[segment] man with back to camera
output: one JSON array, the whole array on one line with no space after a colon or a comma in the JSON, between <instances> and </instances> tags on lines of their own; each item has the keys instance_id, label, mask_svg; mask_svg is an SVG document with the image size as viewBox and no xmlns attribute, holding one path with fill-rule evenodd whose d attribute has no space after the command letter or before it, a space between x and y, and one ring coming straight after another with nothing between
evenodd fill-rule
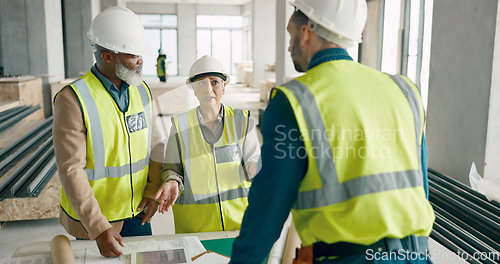
<instances>
[{"instance_id":1,"label":"man with back to camera","mask_svg":"<svg viewBox=\"0 0 500 264\"><path fill-rule=\"evenodd\" d=\"M426 197L426 148L423 133L424 111L418 88L405 77L387 75L352 61L345 48L360 42L367 15L366 0L294 0L295 9L287 27L290 37L289 51L297 71L306 74L272 90L272 97L266 110L262 126L263 142L262 151L262 168L253 181L249 194L249 204L244 215L240 233L233 245L231 263L262 263L280 232L290 210L302 244L293 263L433 263L427 258L428 248L427 241L434 222L433 210ZM382 259L394 252L391 259ZM417 253L412 256L398 253Z\"/></svg>"},{"instance_id":2,"label":"man with back to camera","mask_svg":"<svg viewBox=\"0 0 500 264\"><path fill-rule=\"evenodd\" d=\"M156 211L158 204L154 199L161 180L148 179L148 168L151 134L152 111L151 94L148 87L142 80L142 54L149 53L149 47L144 38L144 29L136 14L126 8L115 6L103 11L95 17L87 34L93 45L96 64L83 76L60 91L55 98L53 133L57 167L62 186L60 222L70 234L79 239L95 239L101 255L108 257L119 257L123 252L118 248L116 241L124 247L122 236L152 235L149 221Z\"/></svg>"}]
</instances>

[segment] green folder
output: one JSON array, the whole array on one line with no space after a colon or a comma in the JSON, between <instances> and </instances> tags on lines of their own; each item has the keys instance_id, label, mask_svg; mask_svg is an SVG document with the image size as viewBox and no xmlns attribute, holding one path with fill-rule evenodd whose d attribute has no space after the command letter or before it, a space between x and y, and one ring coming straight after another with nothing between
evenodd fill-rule
<instances>
[{"instance_id":1,"label":"green folder","mask_svg":"<svg viewBox=\"0 0 500 264\"><path fill-rule=\"evenodd\" d=\"M212 251L225 255L229 257L231 256L232 248L233 243L235 238L222 238L224 239L203 240L201 242L207 251Z\"/></svg>"}]
</instances>

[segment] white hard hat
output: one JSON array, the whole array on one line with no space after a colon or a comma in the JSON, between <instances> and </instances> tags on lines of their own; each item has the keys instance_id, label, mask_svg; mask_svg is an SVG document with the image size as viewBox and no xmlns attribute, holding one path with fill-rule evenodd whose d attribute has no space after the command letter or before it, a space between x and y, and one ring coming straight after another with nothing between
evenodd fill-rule
<instances>
[{"instance_id":1,"label":"white hard hat","mask_svg":"<svg viewBox=\"0 0 500 264\"><path fill-rule=\"evenodd\" d=\"M126 8L118 6L113 6L99 13L93 20L87 35L92 43L110 50L112 51L137 55L143 55L151 52L150 46L146 42L144 36L144 28L136 14L130 10Z\"/></svg>"},{"instance_id":2,"label":"white hard hat","mask_svg":"<svg viewBox=\"0 0 500 264\"><path fill-rule=\"evenodd\" d=\"M158 52L160 56L161 55L166 55L165 50L164 52L163 48L160 48Z\"/></svg>"},{"instance_id":3,"label":"white hard hat","mask_svg":"<svg viewBox=\"0 0 500 264\"><path fill-rule=\"evenodd\" d=\"M367 18L367 7L366 0L294 0L289 3L294 6L308 17L311 21L309 27L319 36L331 42L333 42L345 48L353 45L351 44L363 42L361 37Z\"/></svg>"},{"instance_id":4,"label":"white hard hat","mask_svg":"<svg viewBox=\"0 0 500 264\"><path fill-rule=\"evenodd\" d=\"M216 76L221 77L224 81L225 85L228 85L230 81L230 77L224 70L222 63L218 60L212 57L206 55L196 61L192 66L190 70L189 76L186 81L186 83L190 88L190 83L194 82L198 78L206 76Z\"/></svg>"}]
</instances>

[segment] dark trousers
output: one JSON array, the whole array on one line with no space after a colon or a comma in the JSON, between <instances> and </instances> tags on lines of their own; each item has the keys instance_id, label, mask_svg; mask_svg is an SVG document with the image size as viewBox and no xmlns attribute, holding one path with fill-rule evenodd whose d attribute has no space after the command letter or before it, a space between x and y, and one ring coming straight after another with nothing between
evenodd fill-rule
<instances>
[{"instance_id":1,"label":"dark trousers","mask_svg":"<svg viewBox=\"0 0 500 264\"><path fill-rule=\"evenodd\" d=\"M152 233L151 224L147 222L143 225L141 225L142 219L138 216L145 213L142 213L132 218L124 220L123 226L121 231L120 234L122 237L137 236L143 236L152 235Z\"/></svg>"},{"instance_id":2,"label":"dark trousers","mask_svg":"<svg viewBox=\"0 0 500 264\"><path fill-rule=\"evenodd\" d=\"M151 223L146 223L143 225L141 225L142 219L137 216L134 217L126 220L125 219L121 232L120 230L120 235L123 237L138 236L145 236L152 235ZM88 240L86 239L76 238L76 240Z\"/></svg>"},{"instance_id":3,"label":"dark trousers","mask_svg":"<svg viewBox=\"0 0 500 264\"><path fill-rule=\"evenodd\" d=\"M326 256L318 258L314 263L317 264L350 264L387 263L410 264L432 264L428 248L428 237L418 237L412 235L401 239L389 238L382 239L371 245L366 246L344 242L340 242L332 244L327 244L319 242L314 244L314 256ZM342 256L338 258L327 256Z\"/></svg>"}]
</instances>

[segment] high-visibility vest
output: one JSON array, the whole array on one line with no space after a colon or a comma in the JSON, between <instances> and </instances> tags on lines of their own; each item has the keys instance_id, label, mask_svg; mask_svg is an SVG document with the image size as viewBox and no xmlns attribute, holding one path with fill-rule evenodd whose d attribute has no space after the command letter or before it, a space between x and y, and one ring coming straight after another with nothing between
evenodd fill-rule
<instances>
[{"instance_id":1,"label":"high-visibility vest","mask_svg":"<svg viewBox=\"0 0 500 264\"><path fill-rule=\"evenodd\" d=\"M108 92L94 74L90 71L79 79L69 85L74 91L80 103L87 132L87 149L85 169L89 183L99 204L102 214L110 221L115 221L133 217L139 213L136 209L142 200L148 176L151 131L150 127L152 109L150 92L144 83L138 86L129 86L129 106L127 112L122 113ZM64 211L75 220L80 220L62 187L61 198L61 205Z\"/></svg>"},{"instance_id":2,"label":"high-visibility vest","mask_svg":"<svg viewBox=\"0 0 500 264\"><path fill-rule=\"evenodd\" d=\"M218 141L211 145L204 139L197 116L196 108L172 118L172 122L178 135L184 172L184 189L180 194L173 208L175 227L176 233L206 232L236 230L240 229L242 218L248 203L247 196L250 184L245 178L246 174L242 165L243 159L243 144L247 135L249 112L245 110L234 109L223 105L224 117L224 126L222 135Z\"/></svg>"},{"instance_id":3,"label":"high-visibility vest","mask_svg":"<svg viewBox=\"0 0 500 264\"><path fill-rule=\"evenodd\" d=\"M159 56L157 59L157 75L158 77L162 77L166 75L167 70L166 69L166 57L164 56Z\"/></svg>"},{"instance_id":4,"label":"high-visibility vest","mask_svg":"<svg viewBox=\"0 0 500 264\"><path fill-rule=\"evenodd\" d=\"M386 237L401 238L411 235L428 236L431 232L434 219L433 209L426 199L421 168L421 142L423 134L424 112L418 88L408 80L400 76L390 76L349 60L337 60L323 63L309 70L305 74L277 88L285 94L293 109L308 156L308 170L301 183L292 210L294 221L303 245L310 245L316 242L334 243L340 241L368 245Z\"/></svg>"}]
</instances>

